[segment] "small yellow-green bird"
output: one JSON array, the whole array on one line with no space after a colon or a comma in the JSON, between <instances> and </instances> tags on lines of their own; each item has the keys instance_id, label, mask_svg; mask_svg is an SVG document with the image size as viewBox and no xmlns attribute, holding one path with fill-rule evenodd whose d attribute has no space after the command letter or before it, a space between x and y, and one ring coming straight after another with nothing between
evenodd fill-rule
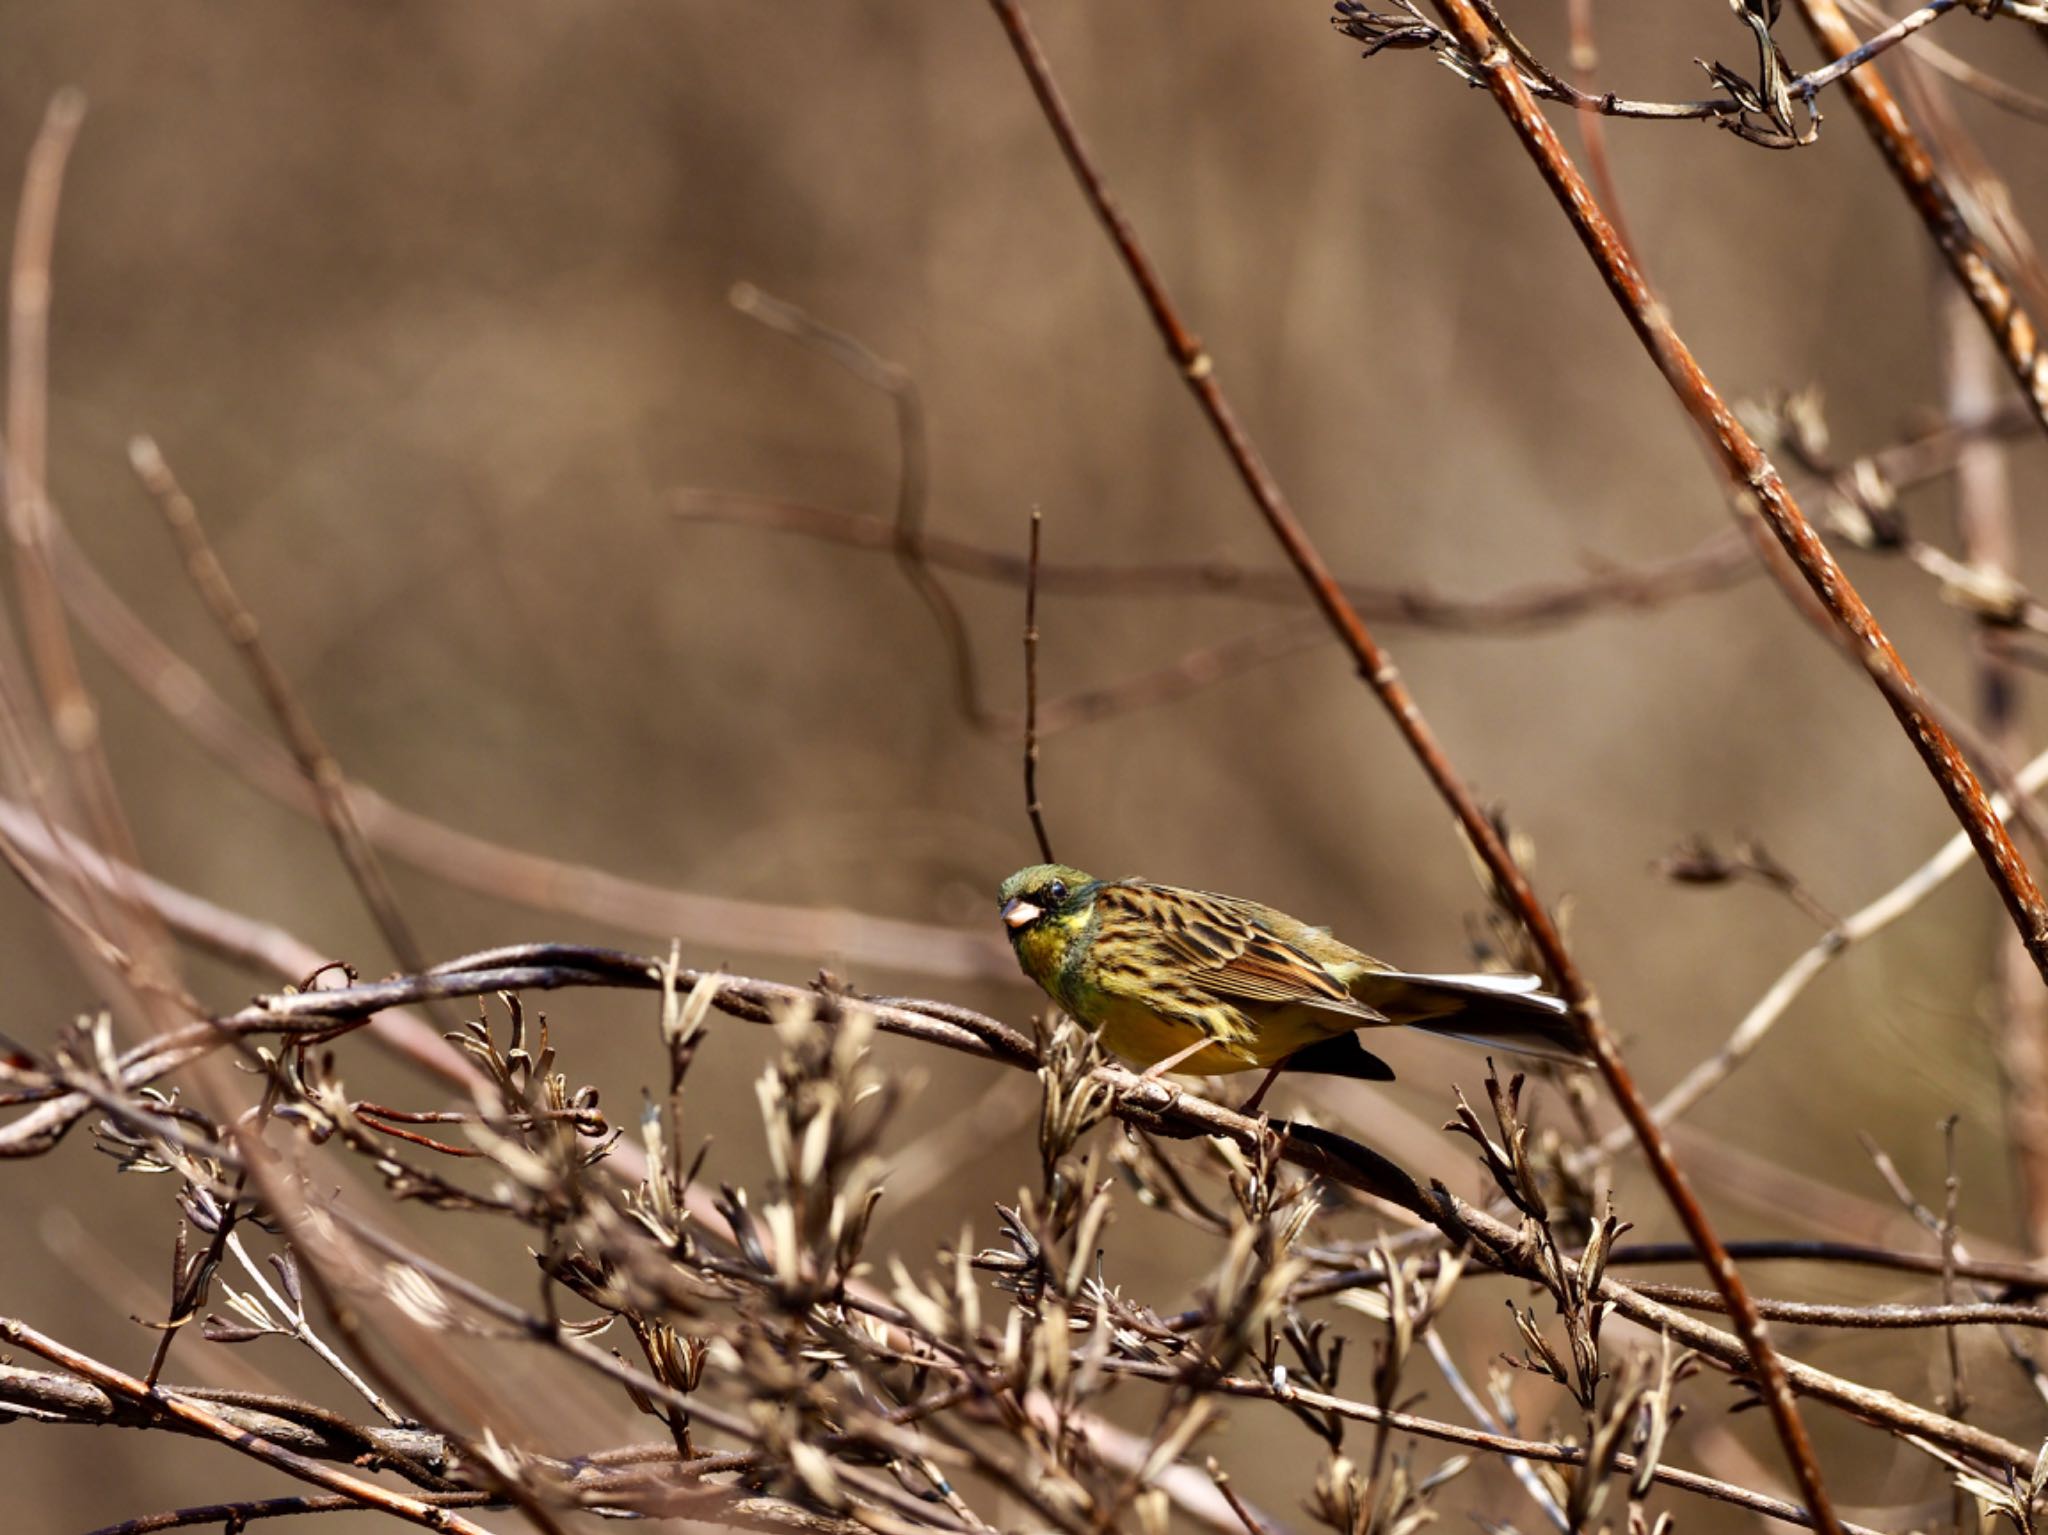
<instances>
[{"instance_id":1,"label":"small yellow-green bird","mask_svg":"<svg viewBox=\"0 0 2048 1535\"><path fill-rule=\"evenodd\" d=\"M1391 1081L1394 1072L1357 1041L1361 1027L1403 1025L1553 1059L1582 1060L1587 1051L1563 1001L1542 991L1537 976L1494 974L1415 974L1397 970L1278 910L1241 898L1130 879L1100 880L1071 867L1047 863L1018 870L1000 885L1001 918L1024 973L1117 1055L1152 1074L1176 1069L1203 1074L1265 1069L1269 1073L1245 1108L1254 1109L1280 1069Z\"/></svg>"}]
</instances>

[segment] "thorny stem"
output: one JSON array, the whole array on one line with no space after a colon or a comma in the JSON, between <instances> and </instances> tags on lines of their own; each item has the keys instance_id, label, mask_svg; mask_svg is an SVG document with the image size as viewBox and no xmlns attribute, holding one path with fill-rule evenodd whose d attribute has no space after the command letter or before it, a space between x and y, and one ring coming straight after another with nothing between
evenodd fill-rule
<instances>
[{"instance_id":1,"label":"thorny stem","mask_svg":"<svg viewBox=\"0 0 2048 1535\"><path fill-rule=\"evenodd\" d=\"M1781 1366L1746 1290L1627 1070L1601 1018L1595 997L1553 922L1494 825L1449 761L1388 656L1347 599L1242 426L1215 376L1214 363L1185 323L1090 156L1017 0L990 0L1071 170L1126 266L1187 385L1195 395L1262 515L1485 865L1547 964L1624 1116L1644 1147L1646 1159L1723 1296L1764 1385L1766 1402L1809 1509L1825 1535L1838 1535L1840 1524L1823 1491L1819 1469ZM1476 58L1489 63L1488 75L1504 103L1516 100L1546 136L1550 154L1569 172L1569 165L1509 60L1464 0L1443 7ZM2048 912L2040 912L2041 962L2048 966ZM2021 880L2028 878L2008 840L2002 843ZM1952 745L1946 746L1957 770L1969 775ZM1591 210L1591 195L1578 183L1579 199Z\"/></svg>"}]
</instances>

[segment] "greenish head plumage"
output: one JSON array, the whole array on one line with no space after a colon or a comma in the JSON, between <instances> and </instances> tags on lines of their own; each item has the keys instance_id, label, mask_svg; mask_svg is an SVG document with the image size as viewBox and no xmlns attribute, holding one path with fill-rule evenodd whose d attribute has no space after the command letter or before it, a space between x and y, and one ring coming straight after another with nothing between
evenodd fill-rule
<instances>
[{"instance_id":1,"label":"greenish head plumage","mask_svg":"<svg viewBox=\"0 0 2048 1535\"><path fill-rule=\"evenodd\" d=\"M1075 943L1086 935L1100 882L1084 872L1066 865L1042 864L1023 868L1004 880L997 894L1006 931L1025 973L1056 998L1060 974L1073 957Z\"/></svg>"}]
</instances>

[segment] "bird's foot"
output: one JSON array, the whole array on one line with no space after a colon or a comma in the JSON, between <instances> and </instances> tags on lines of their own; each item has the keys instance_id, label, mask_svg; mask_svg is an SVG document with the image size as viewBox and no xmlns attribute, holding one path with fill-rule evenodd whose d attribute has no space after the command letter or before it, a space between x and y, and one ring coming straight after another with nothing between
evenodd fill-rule
<instances>
[{"instance_id":1,"label":"bird's foot","mask_svg":"<svg viewBox=\"0 0 2048 1535\"><path fill-rule=\"evenodd\" d=\"M1153 1119L1160 1119L1171 1112L1186 1091L1180 1084L1167 1081L1148 1071L1139 1075L1132 1084L1118 1092L1118 1103L1120 1107Z\"/></svg>"}]
</instances>

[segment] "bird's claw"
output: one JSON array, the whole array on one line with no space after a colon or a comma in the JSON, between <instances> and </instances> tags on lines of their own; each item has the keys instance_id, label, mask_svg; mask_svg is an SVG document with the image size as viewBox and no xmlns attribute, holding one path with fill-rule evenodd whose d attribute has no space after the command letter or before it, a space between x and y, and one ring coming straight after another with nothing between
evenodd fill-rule
<instances>
[{"instance_id":1,"label":"bird's claw","mask_svg":"<svg viewBox=\"0 0 2048 1535\"><path fill-rule=\"evenodd\" d=\"M1139 1077L1133 1085L1123 1090L1119 1096L1119 1105L1130 1112L1158 1121L1171 1113L1184 1094L1185 1089L1178 1084L1156 1077L1146 1075Z\"/></svg>"}]
</instances>

